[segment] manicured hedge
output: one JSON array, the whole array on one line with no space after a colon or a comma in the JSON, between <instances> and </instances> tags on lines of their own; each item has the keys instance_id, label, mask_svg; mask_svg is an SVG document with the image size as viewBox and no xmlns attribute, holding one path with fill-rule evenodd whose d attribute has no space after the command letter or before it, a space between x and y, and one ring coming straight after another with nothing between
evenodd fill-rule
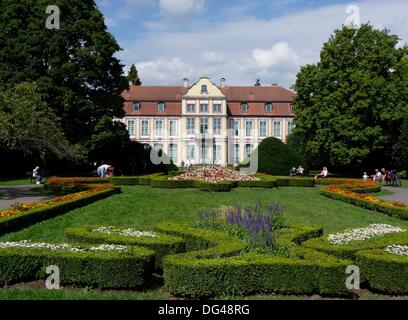
<instances>
[{"instance_id":1,"label":"manicured hedge","mask_svg":"<svg viewBox=\"0 0 408 320\"><path fill-rule=\"evenodd\" d=\"M201 191L216 192L229 192L234 187L234 183L230 182L224 182L212 183L201 181L199 183L199 188Z\"/></svg>"},{"instance_id":2,"label":"manicured hedge","mask_svg":"<svg viewBox=\"0 0 408 320\"><path fill-rule=\"evenodd\" d=\"M311 178L299 178L281 177L276 177L277 182L277 186L281 186L300 187L314 187L315 185L315 180Z\"/></svg>"},{"instance_id":3,"label":"manicured hedge","mask_svg":"<svg viewBox=\"0 0 408 320\"><path fill-rule=\"evenodd\" d=\"M276 187L276 180L261 180L257 181L240 181L236 184L240 187L260 188L272 188Z\"/></svg>"},{"instance_id":4,"label":"manicured hedge","mask_svg":"<svg viewBox=\"0 0 408 320\"><path fill-rule=\"evenodd\" d=\"M389 206L381 202L375 202L364 199L359 198L345 194L331 191L326 189L321 189L320 193L325 196L336 200L340 200L351 204L365 208L371 210L377 211L403 220L408 220L408 208L406 207Z\"/></svg>"},{"instance_id":5,"label":"manicured hedge","mask_svg":"<svg viewBox=\"0 0 408 320\"><path fill-rule=\"evenodd\" d=\"M181 238L161 233L157 233L157 238L145 237L135 237L116 234L107 234L91 231L101 226L83 226L81 227L69 228L65 230L66 237L74 242L86 243L89 244L102 243L117 244L131 246L136 246L145 247L155 252L156 254L156 267L161 268L162 260L165 255L183 252L184 250L184 240ZM127 229L123 227L114 227L117 229Z\"/></svg>"},{"instance_id":6,"label":"manicured hedge","mask_svg":"<svg viewBox=\"0 0 408 320\"><path fill-rule=\"evenodd\" d=\"M370 288L384 292L388 294L408 294L408 256L403 256L395 255L387 252L383 249L373 250L361 251L356 253L356 263L359 267L363 278L367 281Z\"/></svg>"},{"instance_id":7,"label":"manicured hedge","mask_svg":"<svg viewBox=\"0 0 408 320\"><path fill-rule=\"evenodd\" d=\"M237 250L231 248L231 244L237 242L237 239L229 240L225 245L221 245L225 237L223 233L179 226L174 224L166 225L158 225L159 230L182 236L186 239L186 247L202 249L184 254L166 256L164 260L164 273L165 285L175 294L184 296L207 297L228 294L240 295L271 292L278 293L303 294L345 295L350 294L345 285L346 277L345 269L351 262L323 254L316 251L300 247L295 243L321 234L321 228L317 227L294 229L297 227L289 228L279 240L284 242L296 253L298 258L288 258L264 254L242 253L243 247L237 246Z\"/></svg>"},{"instance_id":8,"label":"manicured hedge","mask_svg":"<svg viewBox=\"0 0 408 320\"><path fill-rule=\"evenodd\" d=\"M341 258L355 259L356 253L363 250L383 248L388 245L395 244L408 245L408 230L400 233L391 233L380 236L374 237L370 239L358 241L352 241L348 243L342 244L332 244L327 240L327 236L306 241L303 244L303 246L320 251L327 254L334 255Z\"/></svg>"},{"instance_id":9,"label":"manicured hedge","mask_svg":"<svg viewBox=\"0 0 408 320\"><path fill-rule=\"evenodd\" d=\"M142 176L123 176L111 177L109 181L115 185L125 186L142 185L150 185L151 181L151 179L162 176L162 173L153 173L155 174L151 174Z\"/></svg>"},{"instance_id":10,"label":"manicured hedge","mask_svg":"<svg viewBox=\"0 0 408 320\"><path fill-rule=\"evenodd\" d=\"M66 250L54 250L30 248L14 248L0 249L0 284L4 285L28 280L45 279L49 276L45 271L46 267L52 265L58 266L60 273L60 279L62 284L66 284L82 286L95 286L103 288L136 288L145 284L152 274L154 267L154 253L146 248L130 247L123 252L114 251L94 252L74 252Z\"/></svg>"},{"instance_id":11,"label":"manicured hedge","mask_svg":"<svg viewBox=\"0 0 408 320\"><path fill-rule=\"evenodd\" d=\"M159 176L161 177L157 177L150 180L150 185L154 188L192 188L195 186L193 180L170 180L165 176Z\"/></svg>"},{"instance_id":12,"label":"manicured hedge","mask_svg":"<svg viewBox=\"0 0 408 320\"><path fill-rule=\"evenodd\" d=\"M101 190L89 195L87 195L77 199L69 200L54 204L50 206L42 208L25 211L8 217L0 218L0 235L9 232L18 230L29 226L41 221L60 215L64 214L69 211L82 207L99 200L121 192L120 187L114 187Z\"/></svg>"}]
</instances>

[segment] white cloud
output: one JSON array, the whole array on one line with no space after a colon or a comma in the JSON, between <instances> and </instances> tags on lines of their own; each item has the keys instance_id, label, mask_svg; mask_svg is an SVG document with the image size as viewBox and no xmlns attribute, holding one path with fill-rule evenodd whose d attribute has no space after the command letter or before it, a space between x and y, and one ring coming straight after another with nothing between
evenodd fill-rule
<instances>
[{"instance_id":1,"label":"white cloud","mask_svg":"<svg viewBox=\"0 0 408 320\"><path fill-rule=\"evenodd\" d=\"M193 80L203 75L209 75L215 83L223 76L227 79L227 83L238 85L253 84L258 77L262 83L278 83L288 87L294 83L296 74L302 64L317 62L323 43L327 41L334 30L341 27L347 20L346 7L351 4L337 4L300 12L291 12L284 16L267 19L240 16L237 20L222 21L201 26L193 19L188 27L181 29L167 25L161 19L158 23L163 23L160 28L151 28L141 36L127 43L121 43L121 47L128 48L118 56L127 64L145 61L138 64L145 70L141 76L144 84L179 84L184 75ZM363 23L370 21L377 28L386 27L401 37L404 43L408 41L408 0L391 0L386 2L373 0L364 0L354 3L360 7L361 19ZM165 0L169 3L181 2L189 0ZM193 10L188 4L187 7L178 11ZM170 69L169 62L175 65Z\"/></svg>"},{"instance_id":2,"label":"white cloud","mask_svg":"<svg viewBox=\"0 0 408 320\"><path fill-rule=\"evenodd\" d=\"M145 82L149 83L164 84L168 84L177 81L181 83L181 81L184 77L188 76L194 72L194 68L180 59L176 57L169 59L162 59L147 61L143 61L136 64L140 77Z\"/></svg>"},{"instance_id":3,"label":"white cloud","mask_svg":"<svg viewBox=\"0 0 408 320\"><path fill-rule=\"evenodd\" d=\"M199 12L203 10L204 6L204 0L160 0L159 3L162 14L167 15L165 14L176 15L184 15L193 12Z\"/></svg>"}]
</instances>

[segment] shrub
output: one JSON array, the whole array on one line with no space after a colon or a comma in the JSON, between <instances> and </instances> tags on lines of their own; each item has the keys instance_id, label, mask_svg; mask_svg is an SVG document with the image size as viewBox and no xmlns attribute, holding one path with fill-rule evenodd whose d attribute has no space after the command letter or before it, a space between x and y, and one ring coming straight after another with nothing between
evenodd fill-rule
<instances>
[{"instance_id":1,"label":"shrub","mask_svg":"<svg viewBox=\"0 0 408 320\"><path fill-rule=\"evenodd\" d=\"M164 274L165 284L174 294L197 297L208 297L226 294L240 295L264 292L269 292L299 294L310 294L315 293L345 295L349 293L344 284L346 279L345 269L351 262L325 255L316 251L299 247L296 243L309 237L321 234L321 227L291 228L281 239L284 243L294 248L298 258L288 258L277 256L251 253L238 255L245 247L239 244L236 248L231 248L232 243L237 243L236 239L230 240L223 244L226 236L220 232L196 229L172 224L162 224L157 227L164 232L169 232L185 238L187 248L201 248L201 250L164 257Z\"/></svg>"},{"instance_id":2,"label":"shrub","mask_svg":"<svg viewBox=\"0 0 408 320\"><path fill-rule=\"evenodd\" d=\"M201 191L218 192L229 192L234 187L234 183L230 182L225 182L211 183L203 181L199 181L198 186L199 184L199 188Z\"/></svg>"},{"instance_id":3,"label":"shrub","mask_svg":"<svg viewBox=\"0 0 408 320\"><path fill-rule=\"evenodd\" d=\"M41 248L4 248L0 249L0 282L2 285L29 280L44 279L49 276L45 272L46 267L52 265L58 266L61 272L60 277L61 283L65 284L88 286L97 286L103 288L136 288L144 285L151 275L154 267L154 252L144 248L130 247L123 251L117 252L113 251L95 252L74 252L66 250L59 250L55 251Z\"/></svg>"},{"instance_id":4,"label":"shrub","mask_svg":"<svg viewBox=\"0 0 408 320\"><path fill-rule=\"evenodd\" d=\"M255 152L258 152L258 171L260 172L267 173L273 175L287 175L292 167L297 167L300 165L305 163L305 161L301 155L291 149L279 139L271 137L265 139L260 143Z\"/></svg>"},{"instance_id":5,"label":"shrub","mask_svg":"<svg viewBox=\"0 0 408 320\"><path fill-rule=\"evenodd\" d=\"M194 187L194 184L192 180L169 180L167 176L160 176L162 177L152 178L150 182L150 185L155 188L190 188Z\"/></svg>"},{"instance_id":6,"label":"shrub","mask_svg":"<svg viewBox=\"0 0 408 320\"><path fill-rule=\"evenodd\" d=\"M394 254L388 253L383 249L378 249L374 250L361 251L356 253L356 264L359 266L362 273L362 277L366 280L370 288L384 292L388 294L408 294L408 256L399 256Z\"/></svg>"},{"instance_id":7,"label":"shrub","mask_svg":"<svg viewBox=\"0 0 408 320\"><path fill-rule=\"evenodd\" d=\"M184 251L184 240L181 238L160 233L156 233L156 238L148 237L138 237L116 234L109 234L93 231L101 226L81 226L83 227L69 228L65 230L66 237L74 242L86 243L87 244L104 243L134 246L145 247L155 252L156 256L156 267L161 267L162 260L165 255L177 253ZM121 230L127 229L122 227L114 227L118 230L123 229Z\"/></svg>"},{"instance_id":8,"label":"shrub","mask_svg":"<svg viewBox=\"0 0 408 320\"><path fill-rule=\"evenodd\" d=\"M342 244L332 244L328 241L327 236L319 238L306 241L303 244L305 247L317 250L323 252L327 254L334 255L341 258L354 259L357 252L363 250L383 248L388 245L395 244L401 244L403 245L408 244L408 231L398 233L391 233L379 236L364 240L355 240L348 243Z\"/></svg>"},{"instance_id":9,"label":"shrub","mask_svg":"<svg viewBox=\"0 0 408 320\"><path fill-rule=\"evenodd\" d=\"M121 188L115 187L113 188L108 188L96 191L85 196L76 199L64 201L48 206L21 212L11 216L0 218L0 235L11 231L15 231L29 226L36 223L65 213L77 208L88 205L88 204L121 192Z\"/></svg>"},{"instance_id":10,"label":"shrub","mask_svg":"<svg viewBox=\"0 0 408 320\"><path fill-rule=\"evenodd\" d=\"M238 181L237 183L239 187L261 188L272 188L276 187L276 180L262 180L258 181Z\"/></svg>"},{"instance_id":11,"label":"shrub","mask_svg":"<svg viewBox=\"0 0 408 320\"><path fill-rule=\"evenodd\" d=\"M151 179L159 177L163 174L161 173L155 173L151 174L142 176L123 176L111 177L110 180L114 185L132 186L135 185L150 185Z\"/></svg>"}]
</instances>

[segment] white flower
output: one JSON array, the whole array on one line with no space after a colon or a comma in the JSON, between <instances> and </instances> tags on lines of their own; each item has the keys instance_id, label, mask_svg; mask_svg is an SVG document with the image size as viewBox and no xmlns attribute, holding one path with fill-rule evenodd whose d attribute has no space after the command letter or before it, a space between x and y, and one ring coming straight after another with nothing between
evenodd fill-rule
<instances>
[{"instance_id":1,"label":"white flower","mask_svg":"<svg viewBox=\"0 0 408 320\"><path fill-rule=\"evenodd\" d=\"M90 230L93 232L101 233L111 235L111 234L115 234L125 236L140 238L141 237L145 237L156 238L158 235L156 233L148 231L141 231L129 228L125 229L116 228L112 226L107 226L109 227L100 227Z\"/></svg>"},{"instance_id":2,"label":"white flower","mask_svg":"<svg viewBox=\"0 0 408 320\"><path fill-rule=\"evenodd\" d=\"M405 232L406 230L400 228L385 224L372 224L367 227L363 228L359 228L348 230L342 233L332 234L328 234L328 241L332 244L343 244L348 243L352 241L361 241L377 236L382 236L390 233Z\"/></svg>"},{"instance_id":3,"label":"white flower","mask_svg":"<svg viewBox=\"0 0 408 320\"><path fill-rule=\"evenodd\" d=\"M88 247L83 247L73 246L69 244L53 244L41 242L32 242L28 240L24 240L17 242L0 242L0 248L32 248L54 250L52 251L59 250L66 250L74 252L83 252L106 251L123 251L127 249L127 246L117 245L103 245Z\"/></svg>"},{"instance_id":4,"label":"white flower","mask_svg":"<svg viewBox=\"0 0 408 320\"><path fill-rule=\"evenodd\" d=\"M404 256L408 256L408 245L390 245L385 248L386 253L387 252L395 255Z\"/></svg>"}]
</instances>

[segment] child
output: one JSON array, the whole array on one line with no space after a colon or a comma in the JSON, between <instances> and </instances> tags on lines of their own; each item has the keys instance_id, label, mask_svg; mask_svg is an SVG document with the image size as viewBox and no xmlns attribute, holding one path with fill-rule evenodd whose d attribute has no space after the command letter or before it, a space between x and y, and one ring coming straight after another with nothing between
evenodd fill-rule
<instances>
[{"instance_id":1,"label":"child","mask_svg":"<svg viewBox=\"0 0 408 320\"><path fill-rule=\"evenodd\" d=\"M366 182L368 180L368 176L366 172L364 172L363 177L364 182Z\"/></svg>"}]
</instances>

